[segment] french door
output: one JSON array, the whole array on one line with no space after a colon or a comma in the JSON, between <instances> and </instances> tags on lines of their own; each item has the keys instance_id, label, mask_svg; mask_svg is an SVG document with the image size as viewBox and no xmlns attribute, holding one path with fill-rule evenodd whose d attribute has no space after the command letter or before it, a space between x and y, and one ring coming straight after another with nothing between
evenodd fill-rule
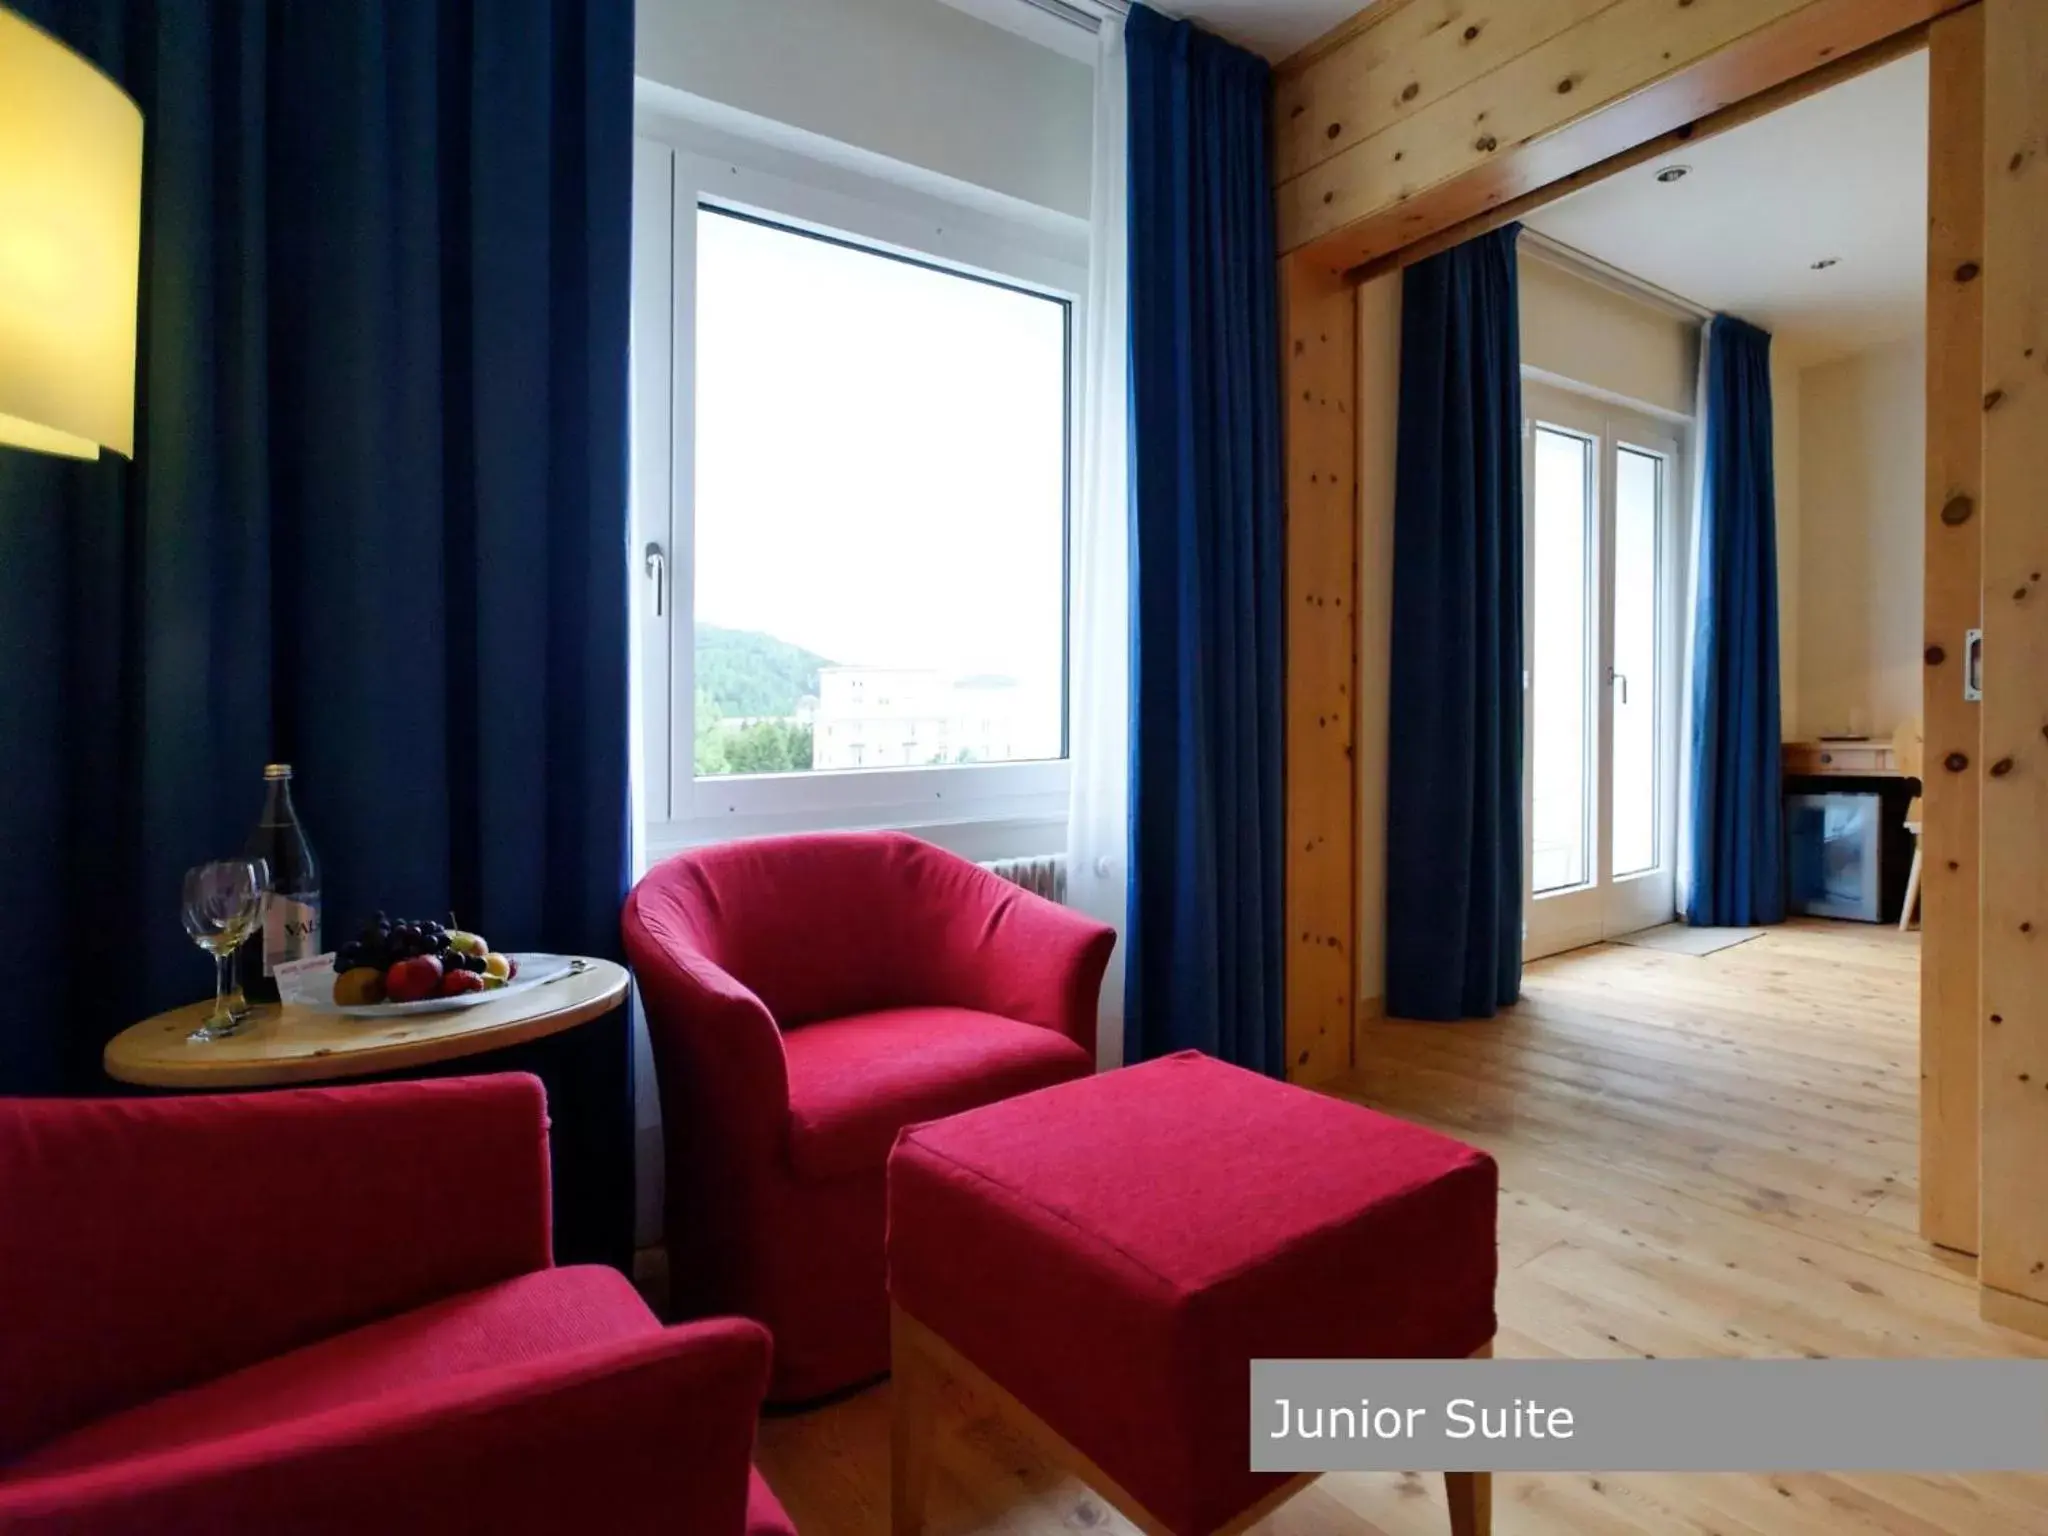
<instances>
[{"instance_id":1,"label":"french door","mask_svg":"<svg viewBox=\"0 0 2048 1536\"><path fill-rule=\"evenodd\" d=\"M1525 386L1525 958L1535 958L1670 921L1674 912L1682 573L1687 545L1679 445L1673 427L1616 406L1529 381Z\"/></svg>"}]
</instances>

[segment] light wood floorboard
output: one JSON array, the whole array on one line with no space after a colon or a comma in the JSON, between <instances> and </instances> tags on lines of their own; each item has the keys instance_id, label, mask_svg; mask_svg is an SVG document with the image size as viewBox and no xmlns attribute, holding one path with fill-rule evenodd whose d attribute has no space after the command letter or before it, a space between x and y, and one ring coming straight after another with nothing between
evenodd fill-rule
<instances>
[{"instance_id":1,"label":"light wood floorboard","mask_svg":"<svg viewBox=\"0 0 2048 1536\"><path fill-rule=\"evenodd\" d=\"M1453 1025L1373 1023L1360 1039L1359 1069L1337 1089L1354 1100L1462 1138L1494 1154L1503 1170L1499 1354L1512 1357L2048 1355L2048 1346L1980 1321L1972 1265L1917 1238L1917 935L1861 925L1800 921L1709 957L1605 945L1531 965L1520 1005L1496 1021ZM2028 1536L2048 1532L2048 1477L1614 1475L1498 1476L1494 1509L1497 1536L1888 1534L1892 1536ZM1055 1473L983 1404L956 1393L944 1405L928 1527L933 1536L1036 1536L1131 1529L1082 1486ZM887 1529L888 1407L886 1385L829 1408L763 1424L761 1464L805 1536L878 1536ZM1267 1536L1443 1536L1448 1527L1440 1477L1402 1474L1326 1476L1258 1529Z\"/></svg>"}]
</instances>

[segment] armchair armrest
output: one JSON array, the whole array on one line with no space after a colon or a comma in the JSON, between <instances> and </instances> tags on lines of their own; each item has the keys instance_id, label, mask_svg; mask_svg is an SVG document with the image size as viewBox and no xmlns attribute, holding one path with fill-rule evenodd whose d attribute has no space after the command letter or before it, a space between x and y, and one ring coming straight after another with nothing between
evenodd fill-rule
<instances>
[{"instance_id":1,"label":"armchair armrest","mask_svg":"<svg viewBox=\"0 0 2048 1536\"><path fill-rule=\"evenodd\" d=\"M622 938L648 1020L651 1045L660 1068L669 1137L689 1136L716 1126L716 1157L723 1163L737 1152L759 1162L775 1156L783 1145L789 1114L788 1074L780 1026L764 1001L701 951L665 899L648 897L645 884L629 895L622 918ZM677 1095L680 1114L669 1105L670 1095Z\"/></svg>"},{"instance_id":2,"label":"armchair armrest","mask_svg":"<svg viewBox=\"0 0 2048 1536\"><path fill-rule=\"evenodd\" d=\"M548 1160L544 1095L533 1077L504 1076L220 1096L0 1102L0 1352L0 1461L88 1419L372 1320L550 1264Z\"/></svg>"},{"instance_id":3,"label":"armchair armrest","mask_svg":"<svg viewBox=\"0 0 2048 1536\"><path fill-rule=\"evenodd\" d=\"M564 1531L736 1536L743 1530L757 1413L766 1385L770 1349L767 1331L747 1320L717 1319L434 1382L218 1440L0 1486L0 1526L19 1536L148 1531L163 1536L236 1531L288 1531L308 1536L394 1530L488 1530L496 1536L551 1536Z\"/></svg>"},{"instance_id":4,"label":"armchair armrest","mask_svg":"<svg viewBox=\"0 0 2048 1536\"><path fill-rule=\"evenodd\" d=\"M970 867L972 886L963 883L958 902L943 914L944 930L937 938L938 962L947 970L946 990L961 1005L1058 1030L1094 1056L1100 988L1116 939L1115 930L1075 910L1041 898L989 872Z\"/></svg>"}]
</instances>

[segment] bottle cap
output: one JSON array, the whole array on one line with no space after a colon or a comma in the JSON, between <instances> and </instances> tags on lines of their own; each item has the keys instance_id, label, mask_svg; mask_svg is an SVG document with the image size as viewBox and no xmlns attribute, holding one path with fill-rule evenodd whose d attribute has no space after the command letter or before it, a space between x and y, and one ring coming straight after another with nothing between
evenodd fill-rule
<instances>
[{"instance_id":1,"label":"bottle cap","mask_svg":"<svg viewBox=\"0 0 2048 1536\"><path fill-rule=\"evenodd\" d=\"M264 772L264 778L268 780L291 779L293 772L291 765L286 763L274 763L265 765Z\"/></svg>"}]
</instances>

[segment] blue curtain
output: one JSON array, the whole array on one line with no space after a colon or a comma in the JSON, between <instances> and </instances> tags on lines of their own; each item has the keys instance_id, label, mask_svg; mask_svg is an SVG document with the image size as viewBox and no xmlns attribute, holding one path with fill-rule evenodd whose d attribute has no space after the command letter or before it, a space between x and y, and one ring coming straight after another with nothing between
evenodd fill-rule
<instances>
[{"instance_id":1,"label":"blue curtain","mask_svg":"<svg viewBox=\"0 0 2048 1536\"><path fill-rule=\"evenodd\" d=\"M1785 910L1780 762L1779 668L1772 409L1768 332L1723 314L1708 325L1704 433L1704 487L1699 524L1691 686L1689 847L1691 888L1680 901L1689 922L1705 926L1768 924L1783 920Z\"/></svg>"},{"instance_id":2,"label":"blue curtain","mask_svg":"<svg viewBox=\"0 0 2048 1536\"><path fill-rule=\"evenodd\" d=\"M1519 995L1523 883L1523 509L1516 237L1513 225L1406 268L1403 285L1392 607L1386 899L1386 1009L1392 1017L1439 1020L1490 1016Z\"/></svg>"},{"instance_id":3,"label":"blue curtain","mask_svg":"<svg viewBox=\"0 0 2048 1536\"><path fill-rule=\"evenodd\" d=\"M1282 513L1275 250L1268 148L1268 70L1263 61L1192 27L1133 4L1127 24L1132 420L1132 871L1126 966L1126 1060L1136 1061L1190 1046L1266 1074L1285 1072L1282 1003Z\"/></svg>"},{"instance_id":4,"label":"blue curtain","mask_svg":"<svg viewBox=\"0 0 2048 1536\"><path fill-rule=\"evenodd\" d=\"M183 867L240 848L258 814L264 761L294 762L298 805L322 857L329 936L373 910L459 916L503 946L613 953L627 863L627 366L633 22L631 0L378 0L283 5L257 0L7 0L120 81L145 112L145 206L136 460L77 464L0 449L0 806L6 832L0 896L17 962L0 1023L0 1092L98 1089L101 1044L135 1018L204 993L209 968L180 930L176 897ZM622 1027L586 1074L619 1138L630 1134Z\"/></svg>"}]
</instances>

